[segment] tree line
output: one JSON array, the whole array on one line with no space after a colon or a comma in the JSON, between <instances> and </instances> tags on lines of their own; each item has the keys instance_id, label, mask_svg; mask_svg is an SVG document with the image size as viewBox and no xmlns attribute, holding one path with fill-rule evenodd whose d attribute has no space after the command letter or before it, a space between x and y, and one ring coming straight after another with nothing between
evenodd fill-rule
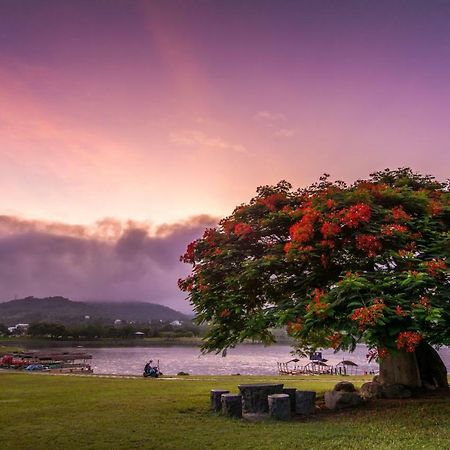
<instances>
[{"instance_id":1,"label":"tree line","mask_svg":"<svg viewBox=\"0 0 450 450\"><path fill-rule=\"evenodd\" d=\"M149 338L194 337L200 337L203 333L203 327L198 326L190 322L175 326L167 322L161 322L149 324L136 324L130 323L118 325L107 325L100 323L94 323L74 325L65 325L57 323L39 322L35 322L30 324L26 330L23 330L22 334L28 336L38 338L61 339L82 339L115 338L122 339L135 338L137 332L144 333L137 336ZM8 329L4 324L0 324L0 335L7 336L11 334Z\"/></svg>"}]
</instances>

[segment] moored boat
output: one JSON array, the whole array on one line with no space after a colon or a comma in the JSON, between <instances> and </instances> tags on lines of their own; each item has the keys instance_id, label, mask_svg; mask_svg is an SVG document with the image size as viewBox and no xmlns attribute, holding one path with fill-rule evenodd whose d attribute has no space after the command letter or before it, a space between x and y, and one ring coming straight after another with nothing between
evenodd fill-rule
<instances>
[{"instance_id":1,"label":"moored boat","mask_svg":"<svg viewBox=\"0 0 450 450\"><path fill-rule=\"evenodd\" d=\"M92 359L92 355L82 352L76 352L72 353L68 352L57 353L39 352L16 352L18 353L7 354L0 358L0 367L9 369L13 369L33 371L43 371L61 373L92 373L93 371L88 361Z\"/></svg>"}]
</instances>

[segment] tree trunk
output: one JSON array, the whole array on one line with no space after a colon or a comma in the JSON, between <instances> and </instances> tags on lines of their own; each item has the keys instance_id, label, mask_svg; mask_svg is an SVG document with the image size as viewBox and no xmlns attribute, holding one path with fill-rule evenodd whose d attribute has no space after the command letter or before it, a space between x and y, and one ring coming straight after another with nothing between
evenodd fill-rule
<instances>
[{"instance_id":1,"label":"tree trunk","mask_svg":"<svg viewBox=\"0 0 450 450\"><path fill-rule=\"evenodd\" d=\"M381 384L388 385L398 384L410 387L420 387L422 383L421 382L420 374L416 358L415 353L403 351L391 354L380 360L380 373L379 380Z\"/></svg>"},{"instance_id":2,"label":"tree trunk","mask_svg":"<svg viewBox=\"0 0 450 450\"><path fill-rule=\"evenodd\" d=\"M438 353L426 342L422 342L416 349L414 353L402 351L389 355L380 361L380 371L379 382L385 385L399 384L413 388L421 387L432 388L448 388L447 370Z\"/></svg>"}]
</instances>

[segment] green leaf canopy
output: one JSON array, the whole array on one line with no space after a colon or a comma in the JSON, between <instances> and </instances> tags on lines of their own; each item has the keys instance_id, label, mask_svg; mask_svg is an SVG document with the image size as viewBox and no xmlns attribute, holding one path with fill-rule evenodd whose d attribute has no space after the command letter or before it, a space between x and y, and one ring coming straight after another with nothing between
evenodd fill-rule
<instances>
[{"instance_id":1,"label":"green leaf canopy","mask_svg":"<svg viewBox=\"0 0 450 450\"><path fill-rule=\"evenodd\" d=\"M240 205L214 229L207 229L202 238L190 244L181 259L192 266L192 274L179 281L180 288L187 292L199 321L211 324L203 347L203 351L219 351L249 339L258 339L268 344L275 341L270 329L283 326L295 340L298 350L325 347L350 350L359 342L364 342L381 355L397 348L412 351L420 341L425 340L432 344L450 344L450 281L448 267L450 244L450 200L449 185L405 168L374 173L366 180L358 180L350 186L338 181L332 183L325 174L318 182L304 189L294 190L290 184L283 181L274 186L264 186L257 189L257 195L247 204Z\"/></svg>"}]
</instances>

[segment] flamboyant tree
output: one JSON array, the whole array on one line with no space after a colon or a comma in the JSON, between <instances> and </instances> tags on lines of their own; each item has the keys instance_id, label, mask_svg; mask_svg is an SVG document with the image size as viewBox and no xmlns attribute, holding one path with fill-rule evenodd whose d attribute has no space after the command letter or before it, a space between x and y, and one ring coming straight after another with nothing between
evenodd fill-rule
<instances>
[{"instance_id":1,"label":"flamboyant tree","mask_svg":"<svg viewBox=\"0 0 450 450\"><path fill-rule=\"evenodd\" d=\"M450 252L450 184L436 181L433 177L416 174L409 169L385 170L348 186L342 182L330 182L327 175L311 186L294 191L289 183L283 181L274 186L264 186L257 189L257 195L248 203L238 207L214 229L207 229L202 238L190 244L181 259L193 266L192 274L179 282L180 288L187 292L199 321L209 323L210 329L203 347L204 351L219 351L235 345L249 338L258 339L268 344L274 341L271 329L284 326L294 339L297 352L323 348L352 350L359 341L367 344L379 361L384 382L419 386L424 380L439 385L446 384L446 376L438 376L425 366L438 357L430 345L450 345L450 278L447 264ZM439 359L438 370L443 367Z\"/></svg>"}]
</instances>

